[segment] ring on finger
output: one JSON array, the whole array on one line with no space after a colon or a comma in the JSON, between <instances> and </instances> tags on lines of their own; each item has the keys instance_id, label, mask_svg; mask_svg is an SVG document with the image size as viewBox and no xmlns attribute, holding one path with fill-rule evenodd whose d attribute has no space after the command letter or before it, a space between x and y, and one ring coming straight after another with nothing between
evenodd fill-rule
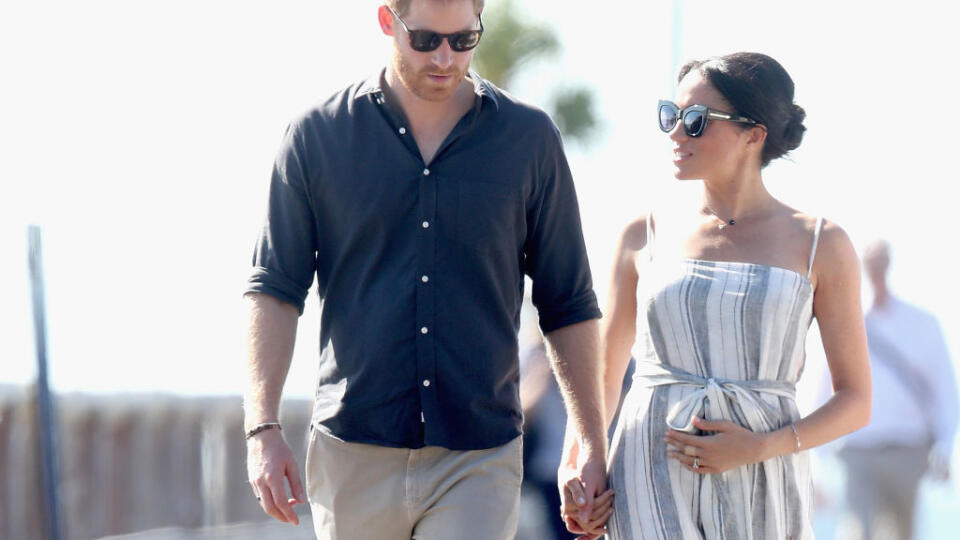
<instances>
[{"instance_id":1,"label":"ring on finger","mask_svg":"<svg viewBox=\"0 0 960 540\"><path fill-rule=\"evenodd\" d=\"M694 457L692 466L695 470L700 468L700 458L698 457Z\"/></svg>"}]
</instances>

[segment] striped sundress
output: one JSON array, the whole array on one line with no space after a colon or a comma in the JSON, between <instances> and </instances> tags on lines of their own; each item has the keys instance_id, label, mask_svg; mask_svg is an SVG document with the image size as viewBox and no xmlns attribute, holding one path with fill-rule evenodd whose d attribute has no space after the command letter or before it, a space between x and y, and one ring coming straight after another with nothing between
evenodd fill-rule
<instances>
[{"instance_id":1,"label":"striped sundress","mask_svg":"<svg viewBox=\"0 0 960 540\"><path fill-rule=\"evenodd\" d=\"M608 524L612 540L664 539L803 540L811 538L812 485L806 452L787 455L718 474L695 474L668 456L663 438L668 427L696 433L690 422L695 415L711 420L729 420L756 432L774 431L799 419L794 386L803 371L805 336L813 318L813 291L809 277L823 220L817 220L806 276L784 268L749 263L680 259L651 262L654 278L642 279L638 291L638 340L633 352L638 365L633 384L622 406L609 457L609 481L615 492L615 511ZM648 228L648 250L655 239Z\"/></svg>"}]
</instances>

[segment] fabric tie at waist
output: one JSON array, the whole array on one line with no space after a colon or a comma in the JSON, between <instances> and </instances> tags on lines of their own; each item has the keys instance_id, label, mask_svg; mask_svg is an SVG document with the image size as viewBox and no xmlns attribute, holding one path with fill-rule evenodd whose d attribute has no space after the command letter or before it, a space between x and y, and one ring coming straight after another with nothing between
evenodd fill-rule
<instances>
[{"instance_id":1,"label":"fabric tie at waist","mask_svg":"<svg viewBox=\"0 0 960 540\"><path fill-rule=\"evenodd\" d=\"M662 364L647 362L638 362L634 378L646 387L652 387L676 384L697 387L697 390L685 396L671 407L666 418L668 426L672 429L691 433L696 431L692 420L703 407L705 400L718 405L725 398L740 408L751 430L757 432L771 431L781 424L769 414L765 405L755 394L760 393L771 394L795 400L796 393L795 384L774 380L739 380L700 376Z\"/></svg>"}]
</instances>

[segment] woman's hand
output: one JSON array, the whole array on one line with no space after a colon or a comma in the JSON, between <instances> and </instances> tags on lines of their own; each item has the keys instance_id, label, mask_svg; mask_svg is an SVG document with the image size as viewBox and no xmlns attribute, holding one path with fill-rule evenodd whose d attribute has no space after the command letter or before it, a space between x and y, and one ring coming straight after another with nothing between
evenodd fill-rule
<instances>
[{"instance_id":1,"label":"woman's hand","mask_svg":"<svg viewBox=\"0 0 960 540\"><path fill-rule=\"evenodd\" d=\"M693 424L697 428L714 434L697 436L674 430L668 430L665 436L665 442L672 448L668 452L668 457L677 460L689 470L699 474L717 474L747 464L760 462L766 459L766 434L755 433L730 421L709 421L694 417Z\"/></svg>"}]
</instances>

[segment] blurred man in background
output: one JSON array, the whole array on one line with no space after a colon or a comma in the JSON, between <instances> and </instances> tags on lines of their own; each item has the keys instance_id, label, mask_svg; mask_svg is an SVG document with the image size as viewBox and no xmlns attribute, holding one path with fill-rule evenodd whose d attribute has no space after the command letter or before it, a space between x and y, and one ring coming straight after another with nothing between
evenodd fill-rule
<instances>
[{"instance_id":1,"label":"blurred man in background","mask_svg":"<svg viewBox=\"0 0 960 540\"><path fill-rule=\"evenodd\" d=\"M935 479L946 480L950 473L950 460L958 421L957 387L953 368L939 324L933 316L903 301L890 292L887 280L890 258L889 245L883 241L874 241L868 245L863 254L864 269L873 289L874 301L865 318L873 380L873 402L871 422L868 426L846 437L838 454L847 474L846 494L848 514L847 538L877 539L882 538L908 539L913 537L914 514L920 480L926 472Z\"/></svg>"}]
</instances>

